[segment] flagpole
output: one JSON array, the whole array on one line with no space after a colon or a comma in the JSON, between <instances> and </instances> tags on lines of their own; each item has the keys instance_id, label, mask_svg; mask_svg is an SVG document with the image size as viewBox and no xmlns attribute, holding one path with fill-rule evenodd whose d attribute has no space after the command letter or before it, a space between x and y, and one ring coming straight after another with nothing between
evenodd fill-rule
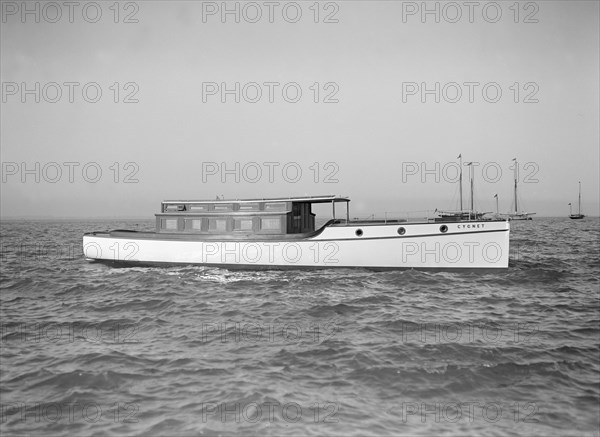
<instances>
[{"instance_id":1,"label":"flagpole","mask_svg":"<svg viewBox=\"0 0 600 437\"><path fill-rule=\"evenodd\" d=\"M459 158L460 172L459 182L460 200L460 211L462 214L463 208L463 194L462 181L463 177L462 162L462 154L459 154L458 160Z\"/></svg>"}]
</instances>

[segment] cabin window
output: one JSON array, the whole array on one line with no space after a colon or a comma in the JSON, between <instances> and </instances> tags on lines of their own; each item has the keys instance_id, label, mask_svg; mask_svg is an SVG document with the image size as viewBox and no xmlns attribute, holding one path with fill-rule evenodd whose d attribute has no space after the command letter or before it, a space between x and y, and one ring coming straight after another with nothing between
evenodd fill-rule
<instances>
[{"instance_id":1,"label":"cabin window","mask_svg":"<svg viewBox=\"0 0 600 437\"><path fill-rule=\"evenodd\" d=\"M278 218L262 218L261 221L261 230L280 231L281 229L281 220L278 216Z\"/></svg>"},{"instance_id":2,"label":"cabin window","mask_svg":"<svg viewBox=\"0 0 600 437\"><path fill-rule=\"evenodd\" d=\"M174 204L169 204L171 205L167 205L165 209L166 212L178 212L185 211L185 205L183 204L178 204L180 205Z\"/></svg>"},{"instance_id":3,"label":"cabin window","mask_svg":"<svg viewBox=\"0 0 600 437\"><path fill-rule=\"evenodd\" d=\"M189 207L189 211L192 212L203 212L208 211L208 205L192 205Z\"/></svg>"},{"instance_id":4,"label":"cabin window","mask_svg":"<svg viewBox=\"0 0 600 437\"><path fill-rule=\"evenodd\" d=\"M244 204L239 204L239 210L242 211L258 211L259 209L259 204L257 203L242 203Z\"/></svg>"},{"instance_id":5,"label":"cabin window","mask_svg":"<svg viewBox=\"0 0 600 437\"><path fill-rule=\"evenodd\" d=\"M267 211L277 211L286 210L287 206L288 205L284 202L267 202L266 204L265 202L264 210Z\"/></svg>"},{"instance_id":6,"label":"cabin window","mask_svg":"<svg viewBox=\"0 0 600 437\"><path fill-rule=\"evenodd\" d=\"M233 207L233 205L231 204L215 204L214 207L214 211L232 211Z\"/></svg>"},{"instance_id":7,"label":"cabin window","mask_svg":"<svg viewBox=\"0 0 600 437\"><path fill-rule=\"evenodd\" d=\"M251 231L253 228L253 222L252 218L236 218L234 221L234 230L241 231Z\"/></svg>"},{"instance_id":8,"label":"cabin window","mask_svg":"<svg viewBox=\"0 0 600 437\"><path fill-rule=\"evenodd\" d=\"M162 222L162 228L168 230L177 230L178 228L177 224L178 220L176 219L163 219Z\"/></svg>"},{"instance_id":9,"label":"cabin window","mask_svg":"<svg viewBox=\"0 0 600 437\"><path fill-rule=\"evenodd\" d=\"M209 219L209 231L216 232L226 232L227 230L227 219L223 218L213 218Z\"/></svg>"},{"instance_id":10,"label":"cabin window","mask_svg":"<svg viewBox=\"0 0 600 437\"><path fill-rule=\"evenodd\" d=\"M190 229L199 231L201 230L202 220L203 219L190 219L192 220L188 220L188 225Z\"/></svg>"}]
</instances>

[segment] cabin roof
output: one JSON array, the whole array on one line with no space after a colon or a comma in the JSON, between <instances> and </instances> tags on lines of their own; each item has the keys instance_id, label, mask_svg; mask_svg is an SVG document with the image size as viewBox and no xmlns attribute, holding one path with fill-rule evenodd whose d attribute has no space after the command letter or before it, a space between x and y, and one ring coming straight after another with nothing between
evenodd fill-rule
<instances>
[{"instance_id":1,"label":"cabin roof","mask_svg":"<svg viewBox=\"0 0 600 437\"><path fill-rule=\"evenodd\" d=\"M202 200L166 200L161 203L166 204L176 204L187 203L202 204L233 203L245 203L268 202L289 202L316 203L346 202L350 202L349 198L335 195L324 195L320 196L303 196L291 197L269 198L241 199L224 199Z\"/></svg>"}]
</instances>

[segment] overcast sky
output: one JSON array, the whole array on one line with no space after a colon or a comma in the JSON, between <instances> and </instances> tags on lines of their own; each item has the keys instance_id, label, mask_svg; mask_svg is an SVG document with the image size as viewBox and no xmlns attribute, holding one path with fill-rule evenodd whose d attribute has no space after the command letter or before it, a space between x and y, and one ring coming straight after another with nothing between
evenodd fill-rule
<instances>
[{"instance_id":1,"label":"overcast sky","mask_svg":"<svg viewBox=\"0 0 600 437\"><path fill-rule=\"evenodd\" d=\"M457 208L456 158L461 153L465 163L475 160L475 204L482 210L495 211L494 194L498 193L501 212L511 209L513 186L512 158L519 161L519 192L523 209L547 216L566 216L569 202L576 203L578 181L582 181L584 213L599 215L599 2L553 1L478 3L471 10L463 3L426 3L432 13L422 16L421 2L364 1L313 2L227 2L233 13L221 15L222 2L148 1L121 3L117 11L112 2L82 2L71 10L62 2L28 2L29 12L23 15L22 2L2 2L1 57L2 100L1 109L1 217L28 216L79 217L152 217L163 199L211 199L218 195L232 198L332 194L351 196L354 214L452 209Z\"/></svg>"}]
</instances>

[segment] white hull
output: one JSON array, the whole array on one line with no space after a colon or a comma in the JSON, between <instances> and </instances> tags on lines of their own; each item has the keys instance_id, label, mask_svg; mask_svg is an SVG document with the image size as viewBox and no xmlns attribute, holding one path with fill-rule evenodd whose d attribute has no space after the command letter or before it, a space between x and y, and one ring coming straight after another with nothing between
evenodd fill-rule
<instances>
[{"instance_id":1,"label":"white hull","mask_svg":"<svg viewBox=\"0 0 600 437\"><path fill-rule=\"evenodd\" d=\"M251 240L244 239L232 240L203 239L202 235L187 235L175 240L172 236L159 233L118 233L100 232L83 235L84 254L88 260L125 263L218 265L225 267L241 266L283 268L296 267L344 267L442 269L507 268L509 255L509 223L505 221L481 221L477 222L435 223L368 224L357 224L328 226L319 233L309 238L293 240L275 240L271 239ZM399 227L405 228L405 234L399 235ZM358 229L362 230L362 236L355 234ZM447 227L447 232L442 232L443 227Z\"/></svg>"}]
</instances>

